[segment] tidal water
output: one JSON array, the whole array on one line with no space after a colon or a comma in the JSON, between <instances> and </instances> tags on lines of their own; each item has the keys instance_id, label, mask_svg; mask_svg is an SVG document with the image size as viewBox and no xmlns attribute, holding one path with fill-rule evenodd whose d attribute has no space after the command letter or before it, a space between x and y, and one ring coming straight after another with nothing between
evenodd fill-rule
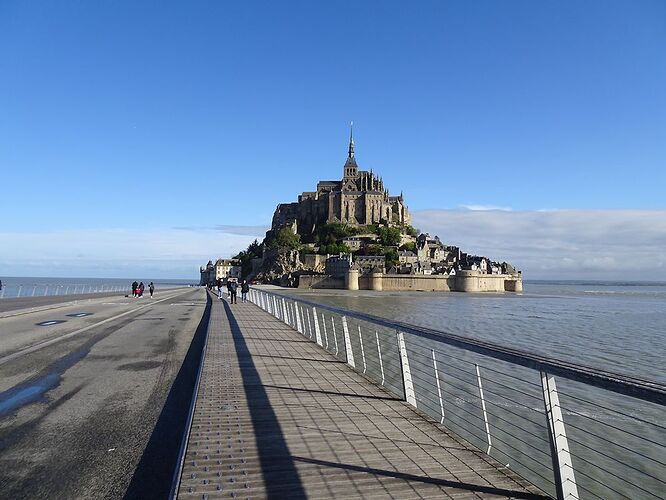
<instances>
[{"instance_id":1,"label":"tidal water","mask_svg":"<svg viewBox=\"0 0 666 500\"><path fill-rule=\"evenodd\" d=\"M305 299L480 340L534 354L660 384L666 385L666 282L527 281L522 294L488 294L319 290L296 290L287 292ZM433 341L411 337L405 337L418 408L444 424L459 435L550 493L555 494L540 376L537 371L476 355ZM555 377L581 498L663 498L666 491L666 414L664 407L573 381ZM363 356L363 370L376 381L385 379L384 386L400 396L403 390L395 333L349 319L350 342L359 368L359 353ZM483 378L487 420L477 384ZM329 335L335 324L322 316L322 324L328 322ZM380 342L383 367L378 363ZM434 357L438 364L439 374L434 373ZM337 332L343 329L337 319Z\"/></svg>"},{"instance_id":2,"label":"tidal water","mask_svg":"<svg viewBox=\"0 0 666 500\"><path fill-rule=\"evenodd\" d=\"M2 287L0 291L0 298L34 297L119 291L129 291L134 280L138 282L143 281L146 286L153 281L157 289L164 289L196 284L193 280L162 279L138 278L64 278L34 277L8 277L0 276Z\"/></svg>"},{"instance_id":3,"label":"tidal water","mask_svg":"<svg viewBox=\"0 0 666 500\"><path fill-rule=\"evenodd\" d=\"M546 356L661 383L666 382L666 282L527 281L522 294L490 294L350 291L334 290L300 291L295 293L311 300L491 342Z\"/></svg>"}]
</instances>

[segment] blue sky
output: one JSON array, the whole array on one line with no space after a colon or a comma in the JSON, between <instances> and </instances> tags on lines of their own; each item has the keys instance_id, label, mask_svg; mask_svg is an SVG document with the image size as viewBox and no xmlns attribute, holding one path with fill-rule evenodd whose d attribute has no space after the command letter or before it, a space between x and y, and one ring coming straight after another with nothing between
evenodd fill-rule
<instances>
[{"instance_id":1,"label":"blue sky","mask_svg":"<svg viewBox=\"0 0 666 500\"><path fill-rule=\"evenodd\" d=\"M0 1L0 275L128 276L147 271L158 277L191 277L203 259L230 255L264 232L277 203L295 200L299 192L313 189L319 179L339 179L346 154L349 121L354 120L357 159L361 168L378 172L393 193L403 191L416 223L446 241L492 257L512 260L532 277L561 277L558 267L539 268L536 263L545 260L595 258L622 234L628 245L642 244L655 250L647 255L640 276L666 280L666 259L660 249L666 215L666 4L662 1L533 2L529 0L461 2L128 2L38 2ZM550 226L561 250L533 247L523 238ZM616 277L622 258L592 266L589 277ZM596 245L573 248L571 243L600 227L608 228ZM560 227L548 217L563 211L579 215ZM499 225L496 208L508 213L509 226Z\"/></svg>"}]
</instances>

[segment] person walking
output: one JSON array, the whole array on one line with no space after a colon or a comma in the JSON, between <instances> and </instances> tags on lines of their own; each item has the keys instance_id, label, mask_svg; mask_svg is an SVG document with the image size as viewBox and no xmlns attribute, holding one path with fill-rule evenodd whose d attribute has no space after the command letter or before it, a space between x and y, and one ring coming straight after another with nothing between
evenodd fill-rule
<instances>
[{"instance_id":1,"label":"person walking","mask_svg":"<svg viewBox=\"0 0 666 500\"><path fill-rule=\"evenodd\" d=\"M237 287L238 285L236 281L231 281L230 286L229 284L230 296L230 300L231 304L236 304L237 302Z\"/></svg>"},{"instance_id":2,"label":"person walking","mask_svg":"<svg viewBox=\"0 0 666 500\"><path fill-rule=\"evenodd\" d=\"M231 295L231 279L229 278L227 278L227 286L226 284L227 290L227 297L230 301Z\"/></svg>"},{"instance_id":3,"label":"person walking","mask_svg":"<svg viewBox=\"0 0 666 500\"><path fill-rule=\"evenodd\" d=\"M155 286L153 282L151 281L149 285L149 290L151 299L153 298L154 290L155 290Z\"/></svg>"},{"instance_id":4,"label":"person walking","mask_svg":"<svg viewBox=\"0 0 666 500\"><path fill-rule=\"evenodd\" d=\"M218 278L217 281L217 294L219 299L221 300L222 298L222 289L223 283L222 278Z\"/></svg>"},{"instance_id":5,"label":"person walking","mask_svg":"<svg viewBox=\"0 0 666 500\"><path fill-rule=\"evenodd\" d=\"M243 280L241 287L242 303L245 303L247 300L247 295L249 291L249 285L247 282L247 280Z\"/></svg>"},{"instance_id":6,"label":"person walking","mask_svg":"<svg viewBox=\"0 0 666 500\"><path fill-rule=\"evenodd\" d=\"M137 291L138 283L135 281L134 281L131 286L132 288L132 297L136 297L137 295Z\"/></svg>"},{"instance_id":7,"label":"person walking","mask_svg":"<svg viewBox=\"0 0 666 500\"><path fill-rule=\"evenodd\" d=\"M138 287L139 291L139 297L142 297L145 287L146 286L142 283L144 282L140 282Z\"/></svg>"}]
</instances>

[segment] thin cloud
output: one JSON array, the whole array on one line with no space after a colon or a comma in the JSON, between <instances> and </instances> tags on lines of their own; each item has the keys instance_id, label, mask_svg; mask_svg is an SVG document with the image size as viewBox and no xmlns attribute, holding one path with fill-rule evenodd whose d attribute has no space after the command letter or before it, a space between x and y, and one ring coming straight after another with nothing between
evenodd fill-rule
<instances>
[{"instance_id":1,"label":"thin cloud","mask_svg":"<svg viewBox=\"0 0 666 500\"><path fill-rule=\"evenodd\" d=\"M199 231L212 230L219 231L230 234L255 236L263 238L265 234L265 232L271 228L263 225L255 226L222 225L216 225L214 226L177 226L172 229L186 231Z\"/></svg>"},{"instance_id":2,"label":"thin cloud","mask_svg":"<svg viewBox=\"0 0 666 500\"><path fill-rule=\"evenodd\" d=\"M489 205L485 205L471 204L469 205L461 205L460 208L465 210L476 211L488 211L492 210L501 211L512 211L512 207L508 207Z\"/></svg>"},{"instance_id":3,"label":"thin cloud","mask_svg":"<svg viewBox=\"0 0 666 500\"><path fill-rule=\"evenodd\" d=\"M438 235L443 242L459 246L465 251L511 262L524 272L525 278L607 279L666 280L666 210L573 210L519 211L423 210L412 213L414 225L433 235Z\"/></svg>"},{"instance_id":4,"label":"thin cloud","mask_svg":"<svg viewBox=\"0 0 666 500\"><path fill-rule=\"evenodd\" d=\"M522 270L526 279L577 279L666 280L666 210L561 210L527 211L433 209L413 212L413 225L433 235L438 235L444 243L460 246L465 251L512 263ZM266 228L261 226L231 226L222 225L205 228L187 227L141 231L122 229L55 231L36 233L0 232L0 275L95 276L137 276L198 278L198 267L210 259L230 257L244 249L255 239L262 240Z\"/></svg>"},{"instance_id":5,"label":"thin cloud","mask_svg":"<svg viewBox=\"0 0 666 500\"><path fill-rule=\"evenodd\" d=\"M96 229L88 230L54 231L39 233L0 233L0 275L27 276L31 275L60 276L129 276L153 273L152 277L191 278L198 277L198 268L210 259L231 257L248 246L253 240L263 238L263 233L243 235L214 229L159 229L142 231L122 229Z\"/></svg>"}]
</instances>

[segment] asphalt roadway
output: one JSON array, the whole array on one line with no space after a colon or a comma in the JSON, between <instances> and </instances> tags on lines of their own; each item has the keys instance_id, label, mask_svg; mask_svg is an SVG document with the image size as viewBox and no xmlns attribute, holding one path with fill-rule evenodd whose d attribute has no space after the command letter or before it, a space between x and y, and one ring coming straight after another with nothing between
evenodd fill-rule
<instances>
[{"instance_id":1,"label":"asphalt roadway","mask_svg":"<svg viewBox=\"0 0 666 500\"><path fill-rule=\"evenodd\" d=\"M119 294L72 301L72 297L62 297L61 302L0 309L0 498L14 499L29 498L90 498L103 499L167 497L178 457L204 341L210 307L204 289L163 290L153 298L132 299Z\"/></svg>"}]
</instances>

